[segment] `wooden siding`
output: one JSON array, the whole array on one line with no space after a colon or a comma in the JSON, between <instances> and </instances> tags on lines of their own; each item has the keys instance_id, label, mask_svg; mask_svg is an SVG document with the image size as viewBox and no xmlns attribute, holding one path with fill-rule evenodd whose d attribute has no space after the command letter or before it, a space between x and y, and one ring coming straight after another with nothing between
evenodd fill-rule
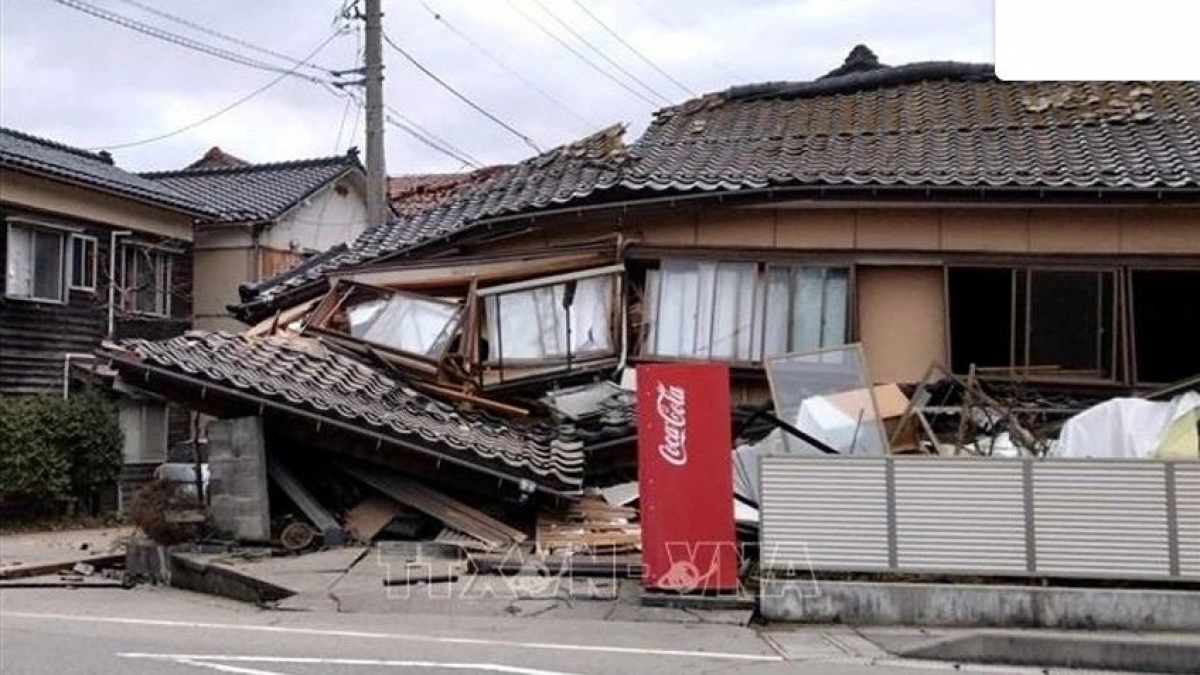
<instances>
[{"instance_id":1,"label":"wooden siding","mask_svg":"<svg viewBox=\"0 0 1200 675\"><path fill-rule=\"evenodd\" d=\"M61 304L14 299L4 296L7 274L0 275L0 395L17 395L53 392L61 390L64 361L67 353L93 353L107 333L110 230L99 224L27 212L6 205L0 209L0 265L7 266L7 217L22 215L78 229L80 233L96 238L97 288L93 291L69 290L67 302ZM188 243L170 242L182 251L172 261L172 317L130 316L118 309L115 325L115 337L164 338L180 334L191 326L191 287L192 267ZM120 241L139 241L135 236Z\"/></svg>"}]
</instances>

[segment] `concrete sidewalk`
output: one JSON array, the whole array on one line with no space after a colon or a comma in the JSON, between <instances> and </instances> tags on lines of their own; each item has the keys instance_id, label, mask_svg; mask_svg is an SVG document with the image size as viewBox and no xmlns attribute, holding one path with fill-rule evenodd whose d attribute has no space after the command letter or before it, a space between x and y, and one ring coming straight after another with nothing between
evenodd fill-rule
<instances>
[{"instance_id":1,"label":"concrete sidewalk","mask_svg":"<svg viewBox=\"0 0 1200 675\"><path fill-rule=\"evenodd\" d=\"M133 526L62 530L0 535L0 569L31 565L37 565L112 553L120 553L134 532Z\"/></svg>"}]
</instances>

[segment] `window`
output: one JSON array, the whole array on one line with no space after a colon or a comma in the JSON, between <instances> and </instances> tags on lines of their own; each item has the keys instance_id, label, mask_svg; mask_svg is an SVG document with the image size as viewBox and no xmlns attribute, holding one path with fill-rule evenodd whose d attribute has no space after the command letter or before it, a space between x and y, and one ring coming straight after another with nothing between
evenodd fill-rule
<instances>
[{"instance_id":1,"label":"window","mask_svg":"<svg viewBox=\"0 0 1200 675\"><path fill-rule=\"evenodd\" d=\"M64 233L57 231L27 226L9 222L7 236L6 295L15 298L53 302L63 302L65 298L64 287Z\"/></svg>"},{"instance_id":2,"label":"window","mask_svg":"<svg viewBox=\"0 0 1200 675\"><path fill-rule=\"evenodd\" d=\"M643 354L654 356L715 359L746 362L760 362L764 357L841 345L846 341L848 306L848 271L844 268L760 265L753 263L665 260L659 269L647 271L645 315L649 324Z\"/></svg>"},{"instance_id":3,"label":"window","mask_svg":"<svg viewBox=\"0 0 1200 675\"><path fill-rule=\"evenodd\" d=\"M459 314L458 305L395 292L390 297L369 300L350 307L347 311L350 333L353 337L385 346L431 358L437 358L448 345L453 325Z\"/></svg>"},{"instance_id":4,"label":"window","mask_svg":"<svg viewBox=\"0 0 1200 675\"><path fill-rule=\"evenodd\" d=\"M950 268L947 273L953 371L966 372L973 363L977 368L1020 371L1029 376L1094 379L1112 379L1117 346L1115 342L1115 272L1110 270L1013 269L1009 268Z\"/></svg>"},{"instance_id":5,"label":"window","mask_svg":"<svg viewBox=\"0 0 1200 675\"><path fill-rule=\"evenodd\" d=\"M71 252L71 275L70 288L83 290L94 291L96 287L97 272L96 263L97 240L93 237L74 234L70 236Z\"/></svg>"},{"instance_id":6,"label":"window","mask_svg":"<svg viewBox=\"0 0 1200 675\"><path fill-rule=\"evenodd\" d=\"M1200 373L1200 293L1200 270L1136 269L1129 273L1134 354L1133 364L1137 383L1169 383Z\"/></svg>"},{"instance_id":7,"label":"window","mask_svg":"<svg viewBox=\"0 0 1200 675\"><path fill-rule=\"evenodd\" d=\"M121 251L120 266L120 308L129 312L159 316L167 316L170 312L170 285L172 264L170 254L166 252L138 246L124 246Z\"/></svg>"},{"instance_id":8,"label":"window","mask_svg":"<svg viewBox=\"0 0 1200 675\"><path fill-rule=\"evenodd\" d=\"M334 338L347 345L361 350L366 342L396 356L415 357L425 368L440 361L449 348L461 321L462 302L350 282L340 282L314 310L304 330Z\"/></svg>"},{"instance_id":9,"label":"window","mask_svg":"<svg viewBox=\"0 0 1200 675\"><path fill-rule=\"evenodd\" d=\"M555 361L591 358L613 354L611 323L615 283L612 274L565 281L549 285L486 295L484 301L487 323L490 361Z\"/></svg>"},{"instance_id":10,"label":"window","mask_svg":"<svg viewBox=\"0 0 1200 675\"><path fill-rule=\"evenodd\" d=\"M161 402L129 399L122 399L118 406L119 410L119 420L124 439L123 455L125 464L150 463L160 463L166 459L168 439L167 406Z\"/></svg>"}]
</instances>

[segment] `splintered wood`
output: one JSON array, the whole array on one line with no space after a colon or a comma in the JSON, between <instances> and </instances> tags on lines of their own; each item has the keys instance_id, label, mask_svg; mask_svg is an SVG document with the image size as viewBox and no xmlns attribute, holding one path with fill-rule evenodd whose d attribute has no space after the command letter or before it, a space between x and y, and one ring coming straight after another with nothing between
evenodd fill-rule
<instances>
[{"instance_id":1,"label":"splintered wood","mask_svg":"<svg viewBox=\"0 0 1200 675\"><path fill-rule=\"evenodd\" d=\"M599 494L588 494L573 502L564 511L553 513L543 513L539 515L537 529L537 546L539 553L548 554L577 553L606 554L628 553L641 550L641 529L637 522L638 512L636 508L609 505Z\"/></svg>"}]
</instances>

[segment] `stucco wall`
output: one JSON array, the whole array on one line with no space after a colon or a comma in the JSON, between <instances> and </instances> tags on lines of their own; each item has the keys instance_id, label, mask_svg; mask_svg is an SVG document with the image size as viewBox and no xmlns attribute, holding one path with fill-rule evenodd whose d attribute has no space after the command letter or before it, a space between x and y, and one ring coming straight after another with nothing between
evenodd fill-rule
<instances>
[{"instance_id":1,"label":"stucco wall","mask_svg":"<svg viewBox=\"0 0 1200 675\"><path fill-rule=\"evenodd\" d=\"M335 245L352 241L366 228L365 196L355 180L346 178L315 195L265 231L261 243L270 248L281 250L307 250L323 251Z\"/></svg>"},{"instance_id":2,"label":"stucco wall","mask_svg":"<svg viewBox=\"0 0 1200 675\"><path fill-rule=\"evenodd\" d=\"M110 194L12 171L3 171L0 175L0 201L50 213L72 217L112 226L117 229L126 229L159 235L183 241L192 241L192 217L184 214Z\"/></svg>"},{"instance_id":3,"label":"stucco wall","mask_svg":"<svg viewBox=\"0 0 1200 675\"><path fill-rule=\"evenodd\" d=\"M252 278L254 267L254 252L251 247L195 250L194 304L196 328L207 330L239 330L245 327L227 314L226 306L238 301L237 285Z\"/></svg>"}]
</instances>

